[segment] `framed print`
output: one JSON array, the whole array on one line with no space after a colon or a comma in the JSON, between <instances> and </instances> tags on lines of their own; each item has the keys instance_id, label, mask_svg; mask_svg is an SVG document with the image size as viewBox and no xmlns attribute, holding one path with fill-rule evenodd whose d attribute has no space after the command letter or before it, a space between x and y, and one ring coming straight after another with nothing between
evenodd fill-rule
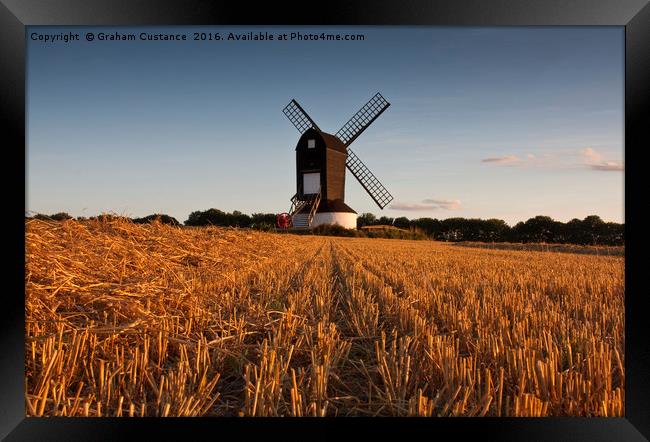
<instances>
[{"instance_id":1,"label":"framed print","mask_svg":"<svg viewBox=\"0 0 650 442\"><path fill-rule=\"evenodd\" d=\"M648 349L643 286L642 148L648 144L649 8L647 1L507 1L328 3L312 10L301 4L231 5L203 2L2 1L1 12L3 127L9 136L5 190L11 195L8 276L13 285L5 298L7 314L2 327L2 436L8 440L101 440L187 437L188 432L251 434L320 434L334 437L348 430L397 435L414 433L499 440L648 440Z\"/></svg>"}]
</instances>

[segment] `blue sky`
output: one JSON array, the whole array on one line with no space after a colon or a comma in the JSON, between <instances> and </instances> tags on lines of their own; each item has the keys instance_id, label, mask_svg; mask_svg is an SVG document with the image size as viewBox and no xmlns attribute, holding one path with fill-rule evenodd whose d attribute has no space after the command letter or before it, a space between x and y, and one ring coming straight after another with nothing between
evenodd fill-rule
<instances>
[{"instance_id":1,"label":"blue sky","mask_svg":"<svg viewBox=\"0 0 650 442\"><path fill-rule=\"evenodd\" d=\"M345 202L357 211L390 216L500 218L511 224L542 213L562 221L597 214L607 221L623 222L624 34L622 27L518 27L496 28L450 27L308 27L288 29L277 27L119 27L32 27L28 28L27 102L27 210L44 213L65 211L77 217L112 212L133 216L167 213L184 222L191 211L212 208L249 213L288 211L295 188L295 144L299 135L281 110L294 97L324 131L334 133L378 90L392 106L351 145L354 150L395 197L392 206L381 211L348 172ZM294 32L363 33L365 41L191 41L192 32ZM188 34L189 41L85 41L88 31L113 33L168 32ZM30 33L52 34L79 32L81 41L46 43L31 40Z\"/></svg>"}]
</instances>

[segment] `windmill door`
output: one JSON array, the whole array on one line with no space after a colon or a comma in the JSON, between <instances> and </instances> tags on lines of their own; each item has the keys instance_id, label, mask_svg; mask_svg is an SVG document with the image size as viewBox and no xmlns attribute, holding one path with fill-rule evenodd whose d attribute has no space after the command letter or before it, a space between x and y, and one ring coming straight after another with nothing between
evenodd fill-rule
<instances>
[{"instance_id":1,"label":"windmill door","mask_svg":"<svg viewBox=\"0 0 650 442\"><path fill-rule=\"evenodd\" d=\"M314 194L318 193L321 185L320 180L320 172L313 173L303 173L303 194Z\"/></svg>"}]
</instances>

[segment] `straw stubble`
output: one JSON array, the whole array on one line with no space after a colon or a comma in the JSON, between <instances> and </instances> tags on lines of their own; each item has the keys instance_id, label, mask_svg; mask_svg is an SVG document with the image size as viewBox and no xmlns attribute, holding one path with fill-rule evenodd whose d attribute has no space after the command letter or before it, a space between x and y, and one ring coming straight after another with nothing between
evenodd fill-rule
<instances>
[{"instance_id":1,"label":"straw stubble","mask_svg":"<svg viewBox=\"0 0 650 442\"><path fill-rule=\"evenodd\" d=\"M169 227L158 223L138 225L119 219L108 221L26 222L26 414L32 416L386 416L624 416L624 264L621 256L465 248L437 242L285 235L234 229Z\"/></svg>"}]
</instances>

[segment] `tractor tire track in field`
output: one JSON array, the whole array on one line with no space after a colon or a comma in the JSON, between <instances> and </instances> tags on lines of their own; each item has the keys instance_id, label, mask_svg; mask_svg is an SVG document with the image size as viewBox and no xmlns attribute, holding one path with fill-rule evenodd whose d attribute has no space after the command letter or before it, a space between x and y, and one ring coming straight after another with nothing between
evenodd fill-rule
<instances>
[{"instance_id":1,"label":"tractor tire track in field","mask_svg":"<svg viewBox=\"0 0 650 442\"><path fill-rule=\"evenodd\" d=\"M349 261L353 262L358 266L360 278L358 284L365 289L376 300L379 308L379 329L389 333L395 329L399 329L400 333L407 333L412 330L405 330L404 319L399 317L402 309L412 310L411 314L417 314L420 318L421 326L427 326L428 321L421 315L423 313L408 300L407 286L404 282L400 283L393 282L386 274L386 272L381 273L378 269L360 255L357 251L353 250L348 246L340 245L341 252Z\"/></svg>"},{"instance_id":2,"label":"tractor tire track in field","mask_svg":"<svg viewBox=\"0 0 650 442\"><path fill-rule=\"evenodd\" d=\"M232 410L240 410L239 413L245 415L256 415L246 403L247 382L243 371L246 366L261 369L268 343L274 341L279 352L286 352L291 344L295 344L293 367L309 367L309 359L304 357L305 350L300 339L289 342L283 342L282 330L287 322L286 310L291 310L295 313L289 315L300 320L302 311L292 300L292 295L300 295L305 285L306 279L322 258L326 246L324 242L311 250L305 250L297 254L301 259L292 262L286 272L282 267L287 265L285 250L281 250L267 266L254 273L249 273L247 286L252 289L254 302L260 305L265 318L259 320L264 326L251 331L243 343L251 350L246 356L239 358L237 374L228 382L228 392L220 392L229 399L222 404L226 415L233 415ZM297 251L293 250L289 256L295 256ZM225 414L222 410L217 414Z\"/></svg>"},{"instance_id":3,"label":"tractor tire track in field","mask_svg":"<svg viewBox=\"0 0 650 442\"><path fill-rule=\"evenodd\" d=\"M375 344L378 340L379 308L372 297L360 287L359 266L350 260L342 257L346 255L338 241L332 240L330 245L332 264L332 278L334 282L333 295L337 300L337 307L335 321L343 334L343 338L350 344L349 357L341 368L340 380L342 387L342 393L353 399L347 401L348 415L374 415L377 407L373 407L374 385L378 382L376 372L377 361L375 351Z\"/></svg>"}]
</instances>

